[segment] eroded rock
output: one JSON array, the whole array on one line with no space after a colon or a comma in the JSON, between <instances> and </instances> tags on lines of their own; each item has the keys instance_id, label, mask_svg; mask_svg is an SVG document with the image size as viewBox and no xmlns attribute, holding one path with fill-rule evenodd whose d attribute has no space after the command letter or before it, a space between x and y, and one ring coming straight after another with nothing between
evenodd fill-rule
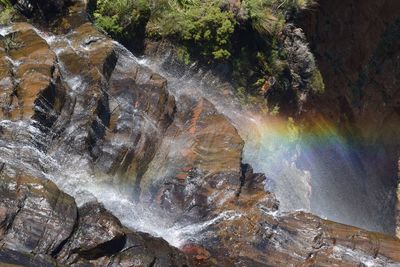
<instances>
[{"instance_id":1,"label":"eroded rock","mask_svg":"<svg viewBox=\"0 0 400 267\"><path fill-rule=\"evenodd\" d=\"M219 215L230 210L235 212L223 220L218 220L215 224L202 231L202 239L200 243L194 243L182 248L200 264L207 266L310 266L357 266L364 264L373 264L379 266L394 266L399 263L400 241L396 238L321 219L316 216L303 212L298 212L282 214L278 213L278 204L273 195L266 193L262 190L255 190L253 180L249 176L244 184L253 184L253 186L244 186L240 195L227 201L216 211Z\"/></svg>"},{"instance_id":2,"label":"eroded rock","mask_svg":"<svg viewBox=\"0 0 400 267\"><path fill-rule=\"evenodd\" d=\"M48 254L53 254L72 233L77 215L77 211L74 199L70 196L59 190L56 185L52 182L33 177L5 167L1 173L1 199L0 203L1 215L1 242L2 246L25 253Z\"/></svg>"},{"instance_id":3,"label":"eroded rock","mask_svg":"<svg viewBox=\"0 0 400 267\"><path fill-rule=\"evenodd\" d=\"M13 264L19 266L24 266L28 264L37 264L41 266L56 266L60 263L75 266L156 266L185 266L189 263L185 256L162 239L152 237L147 234L132 231L122 226L118 219L97 202L89 203L78 209L73 198L58 189L54 183L45 179L25 175L7 166L2 168L0 186L2 199L0 201L0 241L2 249L0 251L0 264Z\"/></svg>"},{"instance_id":4,"label":"eroded rock","mask_svg":"<svg viewBox=\"0 0 400 267\"><path fill-rule=\"evenodd\" d=\"M25 265L28 261L38 265L52 266L60 263L73 266L226 266L329 266L371 264L380 265L399 264L400 241L394 238L327 221L303 212L279 214L279 204L274 195L264 191L266 176L254 173L250 166L241 164L243 141L234 126L205 98L182 94L175 97L170 94L166 79L141 65L133 55L101 33L81 16L84 2L72 6L62 28L68 34L55 36L37 31L28 24L13 25L15 39L19 44L10 49L4 46L0 50L0 75L2 119L0 126L1 155L0 160L0 242L3 246L0 255L0 263ZM45 178L53 170L69 164L78 157L86 163L85 167L97 178L105 180L107 186L119 185L138 201L165 210L177 223L200 224L200 230L188 238L181 250L194 258L196 264L189 261L184 254L162 239L128 229L100 203L90 202L78 208L73 198L61 191ZM73 161L71 169L78 173L78 168ZM58 11L62 4L56 1Z\"/></svg>"},{"instance_id":5,"label":"eroded rock","mask_svg":"<svg viewBox=\"0 0 400 267\"><path fill-rule=\"evenodd\" d=\"M53 96L54 87L52 81L54 77L55 63L56 58L54 53L50 49L47 43L32 28L25 24L21 24L14 27L19 30L9 34L3 38L2 48L4 49L2 70L3 69L2 97L1 101L2 109L2 118L16 120L37 117L53 108L55 104L55 98Z\"/></svg>"}]
</instances>

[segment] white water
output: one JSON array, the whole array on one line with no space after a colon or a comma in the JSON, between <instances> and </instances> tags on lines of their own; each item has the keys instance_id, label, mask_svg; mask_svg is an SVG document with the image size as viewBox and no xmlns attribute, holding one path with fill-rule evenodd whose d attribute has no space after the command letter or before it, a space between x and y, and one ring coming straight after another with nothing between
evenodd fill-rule
<instances>
[{"instance_id":1,"label":"white water","mask_svg":"<svg viewBox=\"0 0 400 267\"><path fill-rule=\"evenodd\" d=\"M23 169L27 172L39 177L44 177L53 181L64 191L75 197L79 206L87 202L97 200L121 220L124 225L145 232L162 237L174 246L180 247L188 240L202 238L196 234L209 226L221 220L227 220L236 218L241 215L231 211L227 211L208 221L188 225L177 222L161 211L137 204L127 192L117 184L112 182L115 177L100 177L91 170L89 161L86 157L73 154L66 154L62 147L47 155L40 150L32 142L38 142L46 146L46 140L40 131L33 126L31 122L17 122L1 121L0 125L15 132L15 136L27 134L27 138L16 138L15 142L0 144L0 161ZM165 71L162 67L162 61L147 59L138 59L117 44L119 48L124 50L124 59L127 64L136 62L161 74L168 79L168 89L178 99L185 94L195 98L204 97L214 104L218 111L231 120L246 143L243 155L243 160L252 165L255 171L265 173L273 183L267 183L267 189L274 191L281 202L281 211L289 211L302 209L310 210L309 190L311 177L311 173L295 166L301 152L301 147L285 143L280 134L258 117L242 108L231 92L225 90L225 85L213 78L208 73L199 71L194 77L189 70L184 76ZM44 36L54 51L58 56L64 49L71 48L71 44L65 37ZM80 76L69 76L68 73L63 73L68 86L74 91L85 88L85 84ZM143 113L141 118L149 125L149 129L157 129ZM66 130L73 135L78 128L72 126ZM185 140L171 140L176 141L174 145L184 146ZM0 34L10 33L11 29L1 28ZM343 217L337 217L338 221L345 221ZM21 144L20 140L29 140ZM83 50L89 50L86 46Z\"/></svg>"},{"instance_id":2,"label":"white water","mask_svg":"<svg viewBox=\"0 0 400 267\"><path fill-rule=\"evenodd\" d=\"M138 59L139 63L148 67L155 72L167 78L169 91L178 99L182 96L189 96L195 98L204 98L213 103L217 110L231 121L238 131L245 143L243 154L243 161L252 165L253 169L257 172L266 174L269 179L267 184L266 189L274 192L280 201L280 211L310 210L310 204L308 199L310 183L310 173L306 171L299 169L295 164L300 152L298 146L288 144L280 135L272 125L270 129L266 128L265 121L260 118L260 114L254 114L243 107L229 89L225 89L227 85L220 82L209 73L199 71L194 75L190 70L183 74L177 74L164 69L163 67L163 60L147 59ZM131 60L137 60L134 56Z\"/></svg>"},{"instance_id":3,"label":"white water","mask_svg":"<svg viewBox=\"0 0 400 267\"><path fill-rule=\"evenodd\" d=\"M274 119L269 120L264 114L258 114L243 107L235 97L227 84L222 83L209 72L205 72L192 66L183 71L170 68L168 60L168 54L163 58L141 58L138 62L165 77L168 81L169 91L178 99L182 96L188 96L196 98L203 97L213 103L217 110L228 118L236 128L244 141L243 161L252 165L255 171L266 174L267 178L266 190L273 191L280 202L280 212L303 210L312 212L324 218L374 231L385 232L392 232L387 227L387 217L390 212L393 196L382 182L388 177L380 177L378 173L369 171L361 160L364 156L364 151L345 143L334 131L330 132L322 139L317 136L313 137L305 142L292 135L289 127L282 127L282 122L276 126ZM378 169L386 159L383 154L381 161L375 162ZM367 182L375 185L369 186L370 190L366 190Z\"/></svg>"}]
</instances>

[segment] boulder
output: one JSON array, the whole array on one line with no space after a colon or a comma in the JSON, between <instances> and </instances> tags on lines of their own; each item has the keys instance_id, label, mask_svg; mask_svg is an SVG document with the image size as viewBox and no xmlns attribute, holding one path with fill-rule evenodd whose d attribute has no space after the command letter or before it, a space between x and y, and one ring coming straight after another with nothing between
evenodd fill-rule
<instances>
[{"instance_id":1,"label":"boulder","mask_svg":"<svg viewBox=\"0 0 400 267\"><path fill-rule=\"evenodd\" d=\"M27 175L8 166L2 166L0 173L0 193L2 197L0 201L0 265L25 266L29 265L42 266L59 266L64 264L72 266L187 266L191 262L177 249L172 247L163 239L151 237L150 235L130 230L122 226L119 220L97 202L88 203L78 209L73 198L58 189L54 183L48 180Z\"/></svg>"},{"instance_id":2,"label":"boulder","mask_svg":"<svg viewBox=\"0 0 400 267\"><path fill-rule=\"evenodd\" d=\"M122 226L119 221L100 204L96 202L91 203L87 203L79 209L79 216L76 228L74 232L63 247L58 256L58 260L62 262L71 264L76 258L91 259L95 259L107 255L111 255L119 251L124 245L126 241L126 235Z\"/></svg>"},{"instance_id":3,"label":"boulder","mask_svg":"<svg viewBox=\"0 0 400 267\"><path fill-rule=\"evenodd\" d=\"M98 202L93 202L86 204L79 209L79 219L74 233L65 244L57 256L57 260L63 264L77 266L85 265L94 266L184 266L188 261L184 255L175 248L171 247L167 242L159 238L154 238L147 234L132 231L122 226L119 220L108 211Z\"/></svg>"},{"instance_id":4,"label":"boulder","mask_svg":"<svg viewBox=\"0 0 400 267\"><path fill-rule=\"evenodd\" d=\"M53 267L59 266L56 261L49 256L40 254L34 255L27 253L20 252L2 248L0 251L0 265L5 266L21 267L30 266Z\"/></svg>"}]
</instances>

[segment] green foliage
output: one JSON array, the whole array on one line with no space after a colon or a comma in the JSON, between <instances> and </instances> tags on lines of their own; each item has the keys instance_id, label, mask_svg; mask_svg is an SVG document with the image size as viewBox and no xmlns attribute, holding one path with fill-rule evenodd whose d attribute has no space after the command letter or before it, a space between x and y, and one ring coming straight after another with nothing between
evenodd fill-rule
<instances>
[{"instance_id":1,"label":"green foliage","mask_svg":"<svg viewBox=\"0 0 400 267\"><path fill-rule=\"evenodd\" d=\"M229 58L231 54L230 50L230 40L234 30L235 24L234 15L229 11L222 11L219 1L207 0L188 0L186 1L171 1L172 7L164 12L155 20L153 20L149 28L152 34L176 39L188 48L192 55L217 60Z\"/></svg>"},{"instance_id":2,"label":"green foliage","mask_svg":"<svg viewBox=\"0 0 400 267\"><path fill-rule=\"evenodd\" d=\"M221 2L212 0L142 0L138 1L130 0L97 0L93 13L96 24L112 36L118 39L128 39L133 40L134 33L146 30L146 34L154 38L170 38L175 40L185 46L192 56L198 57L202 57L207 60L223 60L229 58L231 54L230 44L230 40L235 28L235 24L234 15L229 11L221 9Z\"/></svg>"},{"instance_id":3,"label":"green foliage","mask_svg":"<svg viewBox=\"0 0 400 267\"><path fill-rule=\"evenodd\" d=\"M177 55L178 59L179 60L186 65L189 65L190 63L190 55L188 51L185 47L178 47L176 50Z\"/></svg>"},{"instance_id":4,"label":"green foliage","mask_svg":"<svg viewBox=\"0 0 400 267\"><path fill-rule=\"evenodd\" d=\"M11 0L0 0L0 5L4 7L12 7L12 5L10 1Z\"/></svg>"},{"instance_id":5,"label":"green foliage","mask_svg":"<svg viewBox=\"0 0 400 267\"><path fill-rule=\"evenodd\" d=\"M313 73L310 82L310 86L312 90L313 91L319 93L323 93L325 89L325 85L323 79L323 78L319 70L317 68Z\"/></svg>"},{"instance_id":6,"label":"green foliage","mask_svg":"<svg viewBox=\"0 0 400 267\"><path fill-rule=\"evenodd\" d=\"M150 16L150 10L147 1L143 0L97 0L93 13L93 16L98 26L115 38L125 40L129 40L134 38L138 31L144 28Z\"/></svg>"},{"instance_id":7,"label":"green foliage","mask_svg":"<svg viewBox=\"0 0 400 267\"><path fill-rule=\"evenodd\" d=\"M23 47L24 44L16 40L15 35L14 33L7 35L3 40L4 47L7 53L14 49L18 49L22 47Z\"/></svg>"},{"instance_id":8,"label":"green foliage","mask_svg":"<svg viewBox=\"0 0 400 267\"><path fill-rule=\"evenodd\" d=\"M9 0L0 0L0 25L5 25L10 23L15 13L11 3Z\"/></svg>"},{"instance_id":9,"label":"green foliage","mask_svg":"<svg viewBox=\"0 0 400 267\"><path fill-rule=\"evenodd\" d=\"M243 0L243 8L244 10L242 19L249 19L253 28L258 32L264 35L271 35L279 33L283 28L285 24L284 16L287 10L294 9L303 9L308 7L314 4L314 0Z\"/></svg>"},{"instance_id":10,"label":"green foliage","mask_svg":"<svg viewBox=\"0 0 400 267\"><path fill-rule=\"evenodd\" d=\"M288 81L288 61L282 43L282 36L286 23L285 18L288 11L303 9L313 4L313 0L245 0L239 1L239 9L231 8L234 1L224 0L90 0L89 6L96 24L115 38L128 45L133 42L138 42L146 37L158 40L167 39L173 42L176 46L176 54L179 60L185 64L189 64L192 60L207 64L217 64L222 62L232 67L232 80L239 96L247 93L248 97L242 97L246 103L255 102L266 92L269 82L274 80L275 88L286 91L289 86ZM309 80L308 88L319 92L323 91L324 86L321 74L317 70ZM278 113L277 107L272 113Z\"/></svg>"},{"instance_id":11,"label":"green foliage","mask_svg":"<svg viewBox=\"0 0 400 267\"><path fill-rule=\"evenodd\" d=\"M274 4L278 1L258 0L243 0L243 6L247 15L245 18L249 19L254 30L262 34L266 35L271 35L276 33L280 31L284 24L284 20L280 13L274 13L273 8Z\"/></svg>"}]
</instances>

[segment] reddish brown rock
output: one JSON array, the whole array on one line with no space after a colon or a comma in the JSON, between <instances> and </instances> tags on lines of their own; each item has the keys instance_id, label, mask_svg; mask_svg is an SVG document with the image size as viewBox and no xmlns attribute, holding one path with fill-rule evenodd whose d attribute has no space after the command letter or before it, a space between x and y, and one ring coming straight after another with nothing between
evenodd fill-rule
<instances>
[{"instance_id":1,"label":"reddish brown rock","mask_svg":"<svg viewBox=\"0 0 400 267\"><path fill-rule=\"evenodd\" d=\"M60 191L54 183L27 175L17 173L13 170L6 167L0 172L1 180L1 198L0 203L1 233L0 237L2 246L10 249L28 253L45 254L50 254L55 252L64 241L69 237L73 230L77 214L77 211L74 199L70 196Z\"/></svg>"},{"instance_id":2,"label":"reddish brown rock","mask_svg":"<svg viewBox=\"0 0 400 267\"><path fill-rule=\"evenodd\" d=\"M164 208L184 216L204 216L210 210L222 204L225 198L230 198L239 192L241 172L240 165L243 142L234 126L222 115L218 113L210 102L204 99L196 100L183 95L179 100L179 104L174 122L169 128L158 152L150 165L149 170L145 175L141 185L142 191L142 201L154 201Z\"/></svg>"},{"instance_id":3,"label":"reddish brown rock","mask_svg":"<svg viewBox=\"0 0 400 267\"><path fill-rule=\"evenodd\" d=\"M11 67L12 68L11 64L7 58L7 54L4 45L4 37L0 43L1 47L0 58L1 56L0 63L0 86L1 90L0 97L0 106L1 104L0 118L4 119L9 118L11 117L10 111L14 109L13 104L13 100L15 97L13 96L15 84L12 75L13 75Z\"/></svg>"},{"instance_id":4,"label":"reddish brown rock","mask_svg":"<svg viewBox=\"0 0 400 267\"><path fill-rule=\"evenodd\" d=\"M209 259L210 258L210 254L208 251L201 247L197 245L189 244L187 244L183 246L182 251L186 254L192 256L197 262L201 263Z\"/></svg>"},{"instance_id":5,"label":"reddish brown rock","mask_svg":"<svg viewBox=\"0 0 400 267\"><path fill-rule=\"evenodd\" d=\"M122 226L118 219L97 202L89 203L78 209L73 198L58 189L54 183L43 178L37 178L17 172L8 166L3 166L0 172L0 193L2 197L0 201L0 265L11 264L18 266L26 266L27 262L41 266L59 266L60 263L75 266L155 266L186 266L190 263L182 253L162 239L152 237L147 234L132 231Z\"/></svg>"},{"instance_id":6,"label":"reddish brown rock","mask_svg":"<svg viewBox=\"0 0 400 267\"><path fill-rule=\"evenodd\" d=\"M203 238L201 244L210 254L210 258L201 264L205 266L349 266L358 266L362 264L372 264L385 266L396 265L400 260L400 240L386 235L370 232L357 228L321 219L314 215L302 212L282 214L277 213L277 204L273 195L269 195L260 190L256 190L243 187L240 195L228 201L217 211L217 215L230 210L236 213L219 222L202 232ZM191 249L188 254L197 255Z\"/></svg>"},{"instance_id":7,"label":"reddish brown rock","mask_svg":"<svg viewBox=\"0 0 400 267\"><path fill-rule=\"evenodd\" d=\"M10 34L3 39L3 47L9 59L6 59L5 53L3 56L2 74L3 72L2 94L3 118L14 119L32 118L40 112L39 107L45 105L52 105L54 100L47 96L52 89L52 82L55 65L55 55L50 49L46 42L26 23L17 24L12 28L18 31Z\"/></svg>"},{"instance_id":8,"label":"reddish brown rock","mask_svg":"<svg viewBox=\"0 0 400 267\"><path fill-rule=\"evenodd\" d=\"M139 64L133 55L99 32L81 16L84 3L75 3L62 23L62 31L72 30L67 35L54 38L49 47L43 38L27 24L15 25L16 41L24 46L1 50L0 75L2 114L8 118L21 119L16 123L2 121L0 130L1 158L12 165L0 163L0 241L3 246L0 252L0 263L25 265L29 261L37 265L52 266L58 263L76 266L336 266L382 265L399 264L400 247L398 239L327 221L303 212L279 214L279 204L273 194L264 191L265 175L254 173L249 165L241 165L243 142L235 128L209 101L200 97L180 95L176 99L169 93L166 79ZM45 176L49 168L67 165L71 159L78 156L88 164L97 178L116 183L128 191L135 191L137 199L164 209L177 223L198 224L203 226L181 249L196 261L190 262L183 253L172 247L165 240L124 228L118 219L97 202L87 203L78 209L71 197L61 191L52 183L28 173L33 172ZM14 71L5 55L22 62L14 72L21 80L20 84L6 83ZM46 158L61 153L60 161L52 166ZM38 110L43 96L51 104L42 110ZM15 107L23 115L17 118L10 110ZM35 149L23 150L24 146ZM37 119L32 124L30 118Z\"/></svg>"}]
</instances>

